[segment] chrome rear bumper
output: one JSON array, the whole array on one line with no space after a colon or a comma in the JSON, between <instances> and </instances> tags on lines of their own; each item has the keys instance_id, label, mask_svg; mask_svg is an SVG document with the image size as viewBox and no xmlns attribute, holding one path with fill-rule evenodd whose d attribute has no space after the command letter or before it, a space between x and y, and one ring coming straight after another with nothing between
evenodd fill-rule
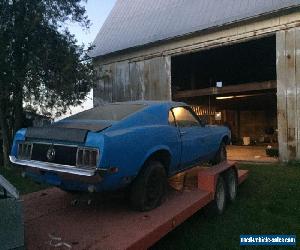
<instances>
[{"instance_id":1,"label":"chrome rear bumper","mask_svg":"<svg viewBox=\"0 0 300 250\"><path fill-rule=\"evenodd\" d=\"M77 168L73 166L63 165L45 162L36 161L30 160L20 160L18 159L14 156L9 156L11 162L18 165L26 166L43 170L58 172L63 173L67 173L82 176L94 176L97 171L98 170L103 170L103 169L90 170Z\"/></svg>"}]
</instances>

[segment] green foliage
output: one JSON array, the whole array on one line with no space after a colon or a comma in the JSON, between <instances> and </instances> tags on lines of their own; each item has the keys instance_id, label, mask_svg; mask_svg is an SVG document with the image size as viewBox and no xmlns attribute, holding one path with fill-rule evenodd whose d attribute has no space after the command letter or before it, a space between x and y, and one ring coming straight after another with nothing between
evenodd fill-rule
<instances>
[{"instance_id":1,"label":"green foliage","mask_svg":"<svg viewBox=\"0 0 300 250\"><path fill-rule=\"evenodd\" d=\"M0 27L0 41L1 45L0 56L0 65L1 71L0 84L1 94L7 99L13 99L20 90L24 101L50 109L54 108L64 112L69 105L79 104L89 90L94 77L92 66L85 53L82 46L77 46L75 37L65 28L65 23L73 21L79 22L85 27L89 27L89 22L85 14L85 10L80 0L63 1L41 0L5 0L0 3L1 18Z\"/></svg>"},{"instance_id":2,"label":"green foliage","mask_svg":"<svg viewBox=\"0 0 300 250\"><path fill-rule=\"evenodd\" d=\"M65 112L70 105L77 105L81 103L92 86L95 76L91 60L87 57L87 53L82 46L78 46L75 37L66 29L66 24L73 22L80 23L83 28L88 28L90 23L85 13L85 9L81 0L1 0L0 5L0 127L8 137L10 141L13 133L22 126L23 108L24 103L39 108L40 112L56 111L58 115Z\"/></svg>"}]
</instances>

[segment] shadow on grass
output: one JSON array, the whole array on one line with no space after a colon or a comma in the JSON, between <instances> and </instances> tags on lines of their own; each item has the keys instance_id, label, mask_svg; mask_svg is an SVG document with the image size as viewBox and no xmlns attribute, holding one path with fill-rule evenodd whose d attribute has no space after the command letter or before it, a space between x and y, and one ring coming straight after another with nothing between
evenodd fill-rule
<instances>
[{"instance_id":1,"label":"shadow on grass","mask_svg":"<svg viewBox=\"0 0 300 250\"><path fill-rule=\"evenodd\" d=\"M19 168L11 167L3 168L5 167L0 167L0 175L4 176L4 177L14 185L20 193L21 195L34 192L47 188L49 186L40 184L34 182L28 178L23 178L21 175L21 171Z\"/></svg>"}]
</instances>

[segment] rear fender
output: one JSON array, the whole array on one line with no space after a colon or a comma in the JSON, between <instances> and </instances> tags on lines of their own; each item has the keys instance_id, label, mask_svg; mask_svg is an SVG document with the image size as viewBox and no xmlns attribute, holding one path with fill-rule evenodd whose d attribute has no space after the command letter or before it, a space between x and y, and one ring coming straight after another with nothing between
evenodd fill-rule
<instances>
[{"instance_id":1,"label":"rear fender","mask_svg":"<svg viewBox=\"0 0 300 250\"><path fill-rule=\"evenodd\" d=\"M88 147L98 148L99 150L99 157L100 159L98 167L105 168L108 164L109 163L105 162L105 157L103 157L105 154L105 146L104 148L105 139L103 135L99 133L93 132L89 132L87 135L85 142L85 146Z\"/></svg>"},{"instance_id":2,"label":"rear fender","mask_svg":"<svg viewBox=\"0 0 300 250\"><path fill-rule=\"evenodd\" d=\"M163 150L167 151L169 153L171 160L170 158L170 163L169 165L171 165L172 159L173 159L171 151L167 146L163 145L159 145L155 147L154 147L150 150L149 150L143 159L140 165L140 169L137 171L137 175L138 173L150 157L157 152ZM170 166L168 166L169 169Z\"/></svg>"},{"instance_id":3,"label":"rear fender","mask_svg":"<svg viewBox=\"0 0 300 250\"><path fill-rule=\"evenodd\" d=\"M25 141L26 129L27 128L23 128L19 130L18 130L15 135L13 142L13 144L11 150L11 155L13 156L17 156L17 146L18 148L17 143L19 141Z\"/></svg>"}]
</instances>

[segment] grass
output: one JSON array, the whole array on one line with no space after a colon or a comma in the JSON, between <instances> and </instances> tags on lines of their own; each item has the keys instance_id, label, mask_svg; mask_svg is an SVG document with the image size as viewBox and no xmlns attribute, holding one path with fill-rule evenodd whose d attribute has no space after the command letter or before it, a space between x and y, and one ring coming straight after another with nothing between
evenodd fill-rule
<instances>
[{"instance_id":1,"label":"grass","mask_svg":"<svg viewBox=\"0 0 300 250\"><path fill-rule=\"evenodd\" d=\"M36 183L27 178L23 178L21 175L21 171L19 168L11 167L6 168L2 167L0 167L0 175L4 176L4 177L12 183L17 189L20 193L22 195L29 193L35 192L46 188L47 186Z\"/></svg>"},{"instance_id":2,"label":"grass","mask_svg":"<svg viewBox=\"0 0 300 250\"><path fill-rule=\"evenodd\" d=\"M241 168L250 170L250 175L246 182L240 186L237 199L233 204L229 204L225 212L222 216L207 218L201 210L158 242L153 249L211 249L254 249L239 246L239 238L240 234L294 234L300 237L300 166L297 162L288 166L272 165L241 165ZM0 173L13 183L22 194L33 192L45 188L27 179L22 178L19 171L15 169L6 169L0 168ZM255 247L255 249L283 249L274 247ZM298 247L300 247L300 240L298 240Z\"/></svg>"},{"instance_id":3,"label":"grass","mask_svg":"<svg viewBox=\"0 0 300 250\"><path fill-rule=\"evenodd\" d=\"M297 246L300 247L300 164L294 164L289 166L269 165L241 165L240 168L246 169L250 170L250 175L246 182L240 186L237 199L233 204L229 204L225 212L222 216L207 218L202 211L198 212L184 223L170 233L156 244L153 249L217 249L254 249L249 247L239 247L239 236L242 234L294 234L298 236L298 242ZM283 249L279 247L255 247L255 249Z\"/></svg>"}]
</instances>

